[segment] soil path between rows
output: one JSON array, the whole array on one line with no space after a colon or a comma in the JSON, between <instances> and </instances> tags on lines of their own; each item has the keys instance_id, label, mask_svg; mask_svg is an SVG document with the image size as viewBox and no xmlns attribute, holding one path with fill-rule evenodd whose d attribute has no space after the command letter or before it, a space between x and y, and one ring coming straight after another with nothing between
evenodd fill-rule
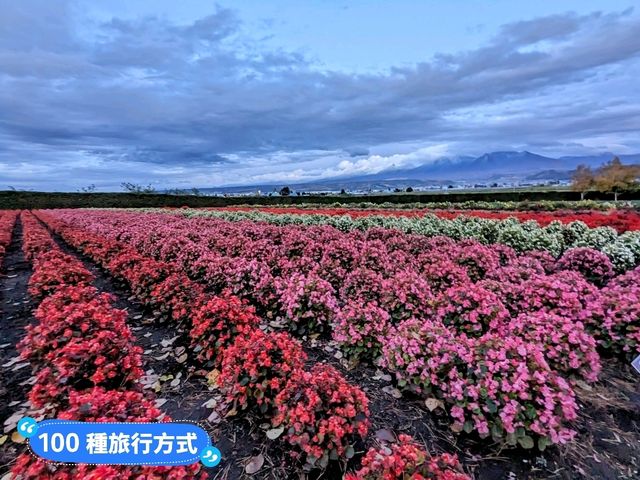
<instances>
[{"instance_id":1,"label":"soil path between rows","mask_svg":"<svg viewBox=\"0 0 640 480\"><path fill-rule=\"evenodd\" d=\"M4 436L5 420L26 407L27 396L31 386L27 383L32 376L32 368L24 362L17 361L18 353L16 345L25 335L25 327L35 321L31 313L35 305L28 293L28 284L31 273L30 263L26 260L22 251L22 226L19 217L14 227L11 243L7 249L0 275L0 429L0 437ZM0 447L0 477L10 469L15 459L25 446L14 442L8 437ZM5 432L10 437L12 431Z\"/></svg>"}]
</instances>

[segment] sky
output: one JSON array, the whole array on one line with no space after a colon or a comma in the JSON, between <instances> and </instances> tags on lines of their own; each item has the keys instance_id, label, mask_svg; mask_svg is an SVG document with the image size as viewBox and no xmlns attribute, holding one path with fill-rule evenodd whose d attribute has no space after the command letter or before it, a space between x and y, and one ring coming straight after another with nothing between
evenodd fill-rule
<instances>
[{"instance_id":1,"label":"sky","mask_svg":"<svg viewBox=\"0 0 640 480\"><path fill-rule=\"evenodd\" d=\"M243 0L213 2L190 0L0 0L0 188L72 191L94 184L99 191L119 190L122 181L153 186L158 189L268 183L291 183L427 164L441 158L505 150L527 150L550 156L640 152L640 2L636 0L507 1L503 0L354 0L348 1Z\"/></svg>"}]
</instances>

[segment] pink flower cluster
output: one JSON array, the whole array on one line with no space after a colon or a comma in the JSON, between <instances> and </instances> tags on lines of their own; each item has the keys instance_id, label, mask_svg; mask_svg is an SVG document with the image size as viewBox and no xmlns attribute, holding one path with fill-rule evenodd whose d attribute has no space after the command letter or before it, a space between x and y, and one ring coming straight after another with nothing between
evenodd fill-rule
<instances>
[{"instance_id":1,"label":"pink flower cluster","mask_svg":"<svg viewBox=\"0 0 640 480\"><path fill-rule=\"evenodd\" d=\"M439 322L422 322L411 319L400 326L384 348L383 365L396 373L399 385L426 396L439 398L447 404L454 421L451 428L455 431L476 432L483 438L490 436L497 442L505 441L512 445L519 443L524 447L533 448L533 435L540 437L542 448L548 443L563 443L574 436L563 424L576 418L577 407L571 385L547 363L542 346L519 337L490 333L478 338L457 335Z\"/></svg>"},{"instance_id":2,"label":"pink flower cluster","mask_svg":"<svg viewBox=\"0 0 640 480\"><path fill-rule=\"evenodd\" d=\"M406 234L388 229L342 232L330 226L281 226L247 221L230 222L211 218L185 218L176 215L121 212L93 212L55 211L49 215L114 241L125 241L141 255L172 262L209 291L219 293L227 289L248 300L266 320L286 318L293 332L328 331L348 356L374 362L384 361L403 383L446 400L455 427L515 443L510 429L523 433L514 440L529 447L531 438L538 438L541 446L570 438L566 425L576 414L571 382L575 377L594 381L600 368L596 347L623 354L639 347L634 282L610 280L606 262L590 249L567 253L560 262L545 252L531 252L520 255L504 245L482 245L473 240L455 241L449 238ZM483 391L461 400L452 393L457 388L478 382L492 386L496 398L484 403ZM484 365L486 349L491 355L506 356L511 360ZM524 392L513 391L512 381L531 390L527 399ZM451 365L460 361L459 378L451 375ZM163 248L179 238L179 248ZM467 367L475 362L483 366L479 369Z\"/></svg>"},{"instance_id":3,"label":"pink flower cluster","mask_svg":"<svg viewBox=\"0 0 640 480\"><path fill-rule=\"evenodd\" d=\"M591 307L593 314L588 320L591 328L600 344L603 348L617 355L621 355L631 359L640 353L640 266L614 279L601 290L591 297Z\"/></svg>"},{"instance_id":4,"label":"pink flower cluster","mask_svg":"<svg viewBox=\"0 0 640 480\"><path fill-rule=\"evenodd\" d=\"M337 303L334 289L330 283L313 273L304 274L298 273L293 273L287 278L280 277L276 282L276 290L280 303L280 308L285 319L291 325L291 329L300 334L321 332L329 329L333 319L334 313L337 309Z\"/></svg>"},{"instance_id":5,"label":"pink flower cluster","mask_svg":"<svg viewBox=\"0 0 640 480\"><path fill-rule=\"evenodd\" d=\"M581 273L585 279L599 286L605 285L615 274L613 265L608 257L603 253L590 248L575 248L566 251L557 263L557 269L562 270L572 270Z\"/></svg>"}]
</instances>

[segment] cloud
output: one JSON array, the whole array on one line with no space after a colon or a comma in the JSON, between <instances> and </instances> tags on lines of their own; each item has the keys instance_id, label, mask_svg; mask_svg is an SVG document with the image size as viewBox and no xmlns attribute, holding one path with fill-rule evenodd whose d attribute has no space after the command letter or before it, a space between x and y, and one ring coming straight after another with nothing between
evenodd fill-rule
<instances>
[{"instance_id":1,"label":"cloud","mask_svg":"<svg viewBox=\"0 0 640 480\"><path fill-rule=\"evenodd\" d=\"M633 12L553 15L504 25L486 45L456 54L441 54L410 67L392 67L384 73L356 74L326 70L297 51L265 50L260 41L249 36L235 10L217 7L212 13L188 24L179 24L165 18L146 16L131 19L113 18L103 22L86 16L74 1L0 1L0 181L0 185L9 181L33 188L72 189L91 182L112 189L125 180L169 186L188 184L196 186L270 179L312 178L374 172L407 164L426 163L440 154L481 153L489 149L535 146L542 150L573 144L602 146L601 140L633 150L640 147L636 136L639 114L635 82L640 71L640 19Z\"/></svg>"}]
</instances>

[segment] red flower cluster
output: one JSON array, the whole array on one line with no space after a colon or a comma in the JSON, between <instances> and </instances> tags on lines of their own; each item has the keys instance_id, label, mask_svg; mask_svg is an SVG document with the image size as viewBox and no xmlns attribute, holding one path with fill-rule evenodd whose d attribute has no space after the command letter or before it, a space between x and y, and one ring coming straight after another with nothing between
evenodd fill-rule
<instances>
[{"instance_id":1,"label":"red flower cluster","mask_svg":"<svg viewBox=\"0 0 640 480\"><path fill-rule=\"evenodd\" d=\"M34 315L38 323L26 327L26 335L19 345L22 357L34 363L43 362L49 353L63 347L73 339L86 338L91 338L100 331L110 329L114 323L119 327L123 322L123 312L112 308L111 304L112 298L110 294L99 294L95 288L90 286L63 286L57 292L43 300L35 311Z\"/></svg>"},{"instance_id":2,"label":"red flower cluster","mask_svg":"<svg viewBox=\"0 0 640 480\"><path fill-rule=\"evenodd\" d=\"M100 295L95 288L88 286L93 277L78 259L61 252L46 230L31 213L23 213L22 218L24 232L25 248L33 263L33 272L30 282L30 292L37 297L45 297L34 314L39 323L27 328L27 336L19 345L22 356L30 361L38 373L29 397L33 405L57 411L67 407L70 392L100 386L116 389L133 387L135 380L141 376L141 348L134 346L132 334L126 324L126 312L113 308L111 304L112 298L107 294Z\"/></svg>"},{"instance_id":3,"label":"red flower cluster","mask_svg":"<svg viewBox=\"0 0 640 480\"><path fill-rule=\"evenodd\" d=\"M7 210L0 210L0 267L1 267L6 250L11 242L13 229L19 212Z\"/></svg>"},{"instance_id":4,"label":"red flower cluster","mask_svg":"<svg viewBox=\"0 0 640 480\"><path fill-rule=\"evenodd\" d=\"M173 273L160 282L153 285L150 296L157 310L175 321L179 323L188 319L194 306L196 306L204 294L204 289L199 285L194 283L183 273Z\"/></svg>"},{"instance_id":5,"label":"red flower cluster","mask_svg":"<svg viewBox=\"0 0 640 480\"><path fill-rule=\"evenodd\" d=\"M259 325L260 319L256 315L254 309L237 297L229 295L225 297L214 297L197 309L192 318L193 327L190 333L192 347L198 351L198 359L204 362L211 362L215 365L220 365L226 350L233 342L237 336L247 337Z\"/></svg>"},{"instance_id":6,"label":"red flower cluster","mask_svg":"<svg viewBox=\"0 0 640 480\"><path fill-rule=\"evenodd\" d=\"M29 396L31 403L37 407L46 407L50 415L56 412L59 418L82 421L151 421L159 419L162 415L152 402L144 397L135 382L141 375L141 349L133 344L133 336L126 324L126 312L111 307L112 296L100 293L88 284L93 278L80 262L60 251L48 233L31 214L25 213L21 216L24 227L25 252L33 264L35 281L30 285L34 293L44 298L35 313L38 324L27 328L27 337L18 345L22 356L30 360L38 374ZM96 479L161 479L206 478L206 474L200 474L199 465L187 467L141 467L78 465L51 465L29 454L22 454L12 469L13 475L23 479L42 479L69 480L77 478Z\"/></svg>"},{"instance_id":7,"label":"red flower cluster","mask_svg":"<svg viewBox=\"0 0 640 480\"><path fill-rule=\"evenodd\" d=\"M364 437L368 430L368 399L360 389L351 385L332 367L326 364L317 364L308 372L296 372L275 399L276 414L272 420L272 426L282 428L287 432L285 438L291 444L306 454L306 463L312 467L319 466L323 468L327 466L329 459L344 456L350 459L354 453L352 444L357 437Z\"/></svg>"},{"instance_id":8,"label":"red flower cluster","mask_svg":"<svg viewBox=\"0 0 640 480\"><path fill-rule=\"evenodd\" d=\"M415 480L470 480L469 476L463 473L458 457L447 453L436 456L431 456L408 435L400 435L398 443L392 445L390 449L386 447L377 449L371 448L362 460L362 468L354 473L349 473L345 476L345 480L404 480L408 479Z\"/></svg>"},{"instance_id":9,"label":"red flower cluster","mask_svg":"<svg viewBox=\"0 0 640 480\"><path fill-rule=\"evenodd\" d=\"M91 283L94 278L92 274L84 268L82 264L72 256L65 254L58 250L53 250L41 254L34 258L34 271L29 281L29 293L34 297L40 299L52 294L60 287L68 285L87 285Z\"/></svg>"},{"instance_id":10,"label":"red flower cluster","mask_svg":"<svg viewBox=\"0 0 640 480\"><path fill-rule=\"evenodd\" d=\"M69 406L65 411L60 413L59 418L67 420L73 420L85 422L154 422L163 416L162 412L148 399L139 391L106 390L100 387L96 387L90 390L82 391L71 391L69 399ZM166 416L164 420L169 420Z\"/></svg>"},{"instance_id":11,"label":"red flower cluster","mask_svg":"<svg viewBox=\"0 0 640 480\"><path fill-rule=\"evenodd\" d=\"M286 333L266 333L256 328L249 337L237 337L234 343L226 349L218 382L230 401L235 403L244 410L257 408L264 415L271 414L275 396L283 390L289 378L295 373L303 369L306 356L300 344Z\"/></svg>"}]
</instances>

